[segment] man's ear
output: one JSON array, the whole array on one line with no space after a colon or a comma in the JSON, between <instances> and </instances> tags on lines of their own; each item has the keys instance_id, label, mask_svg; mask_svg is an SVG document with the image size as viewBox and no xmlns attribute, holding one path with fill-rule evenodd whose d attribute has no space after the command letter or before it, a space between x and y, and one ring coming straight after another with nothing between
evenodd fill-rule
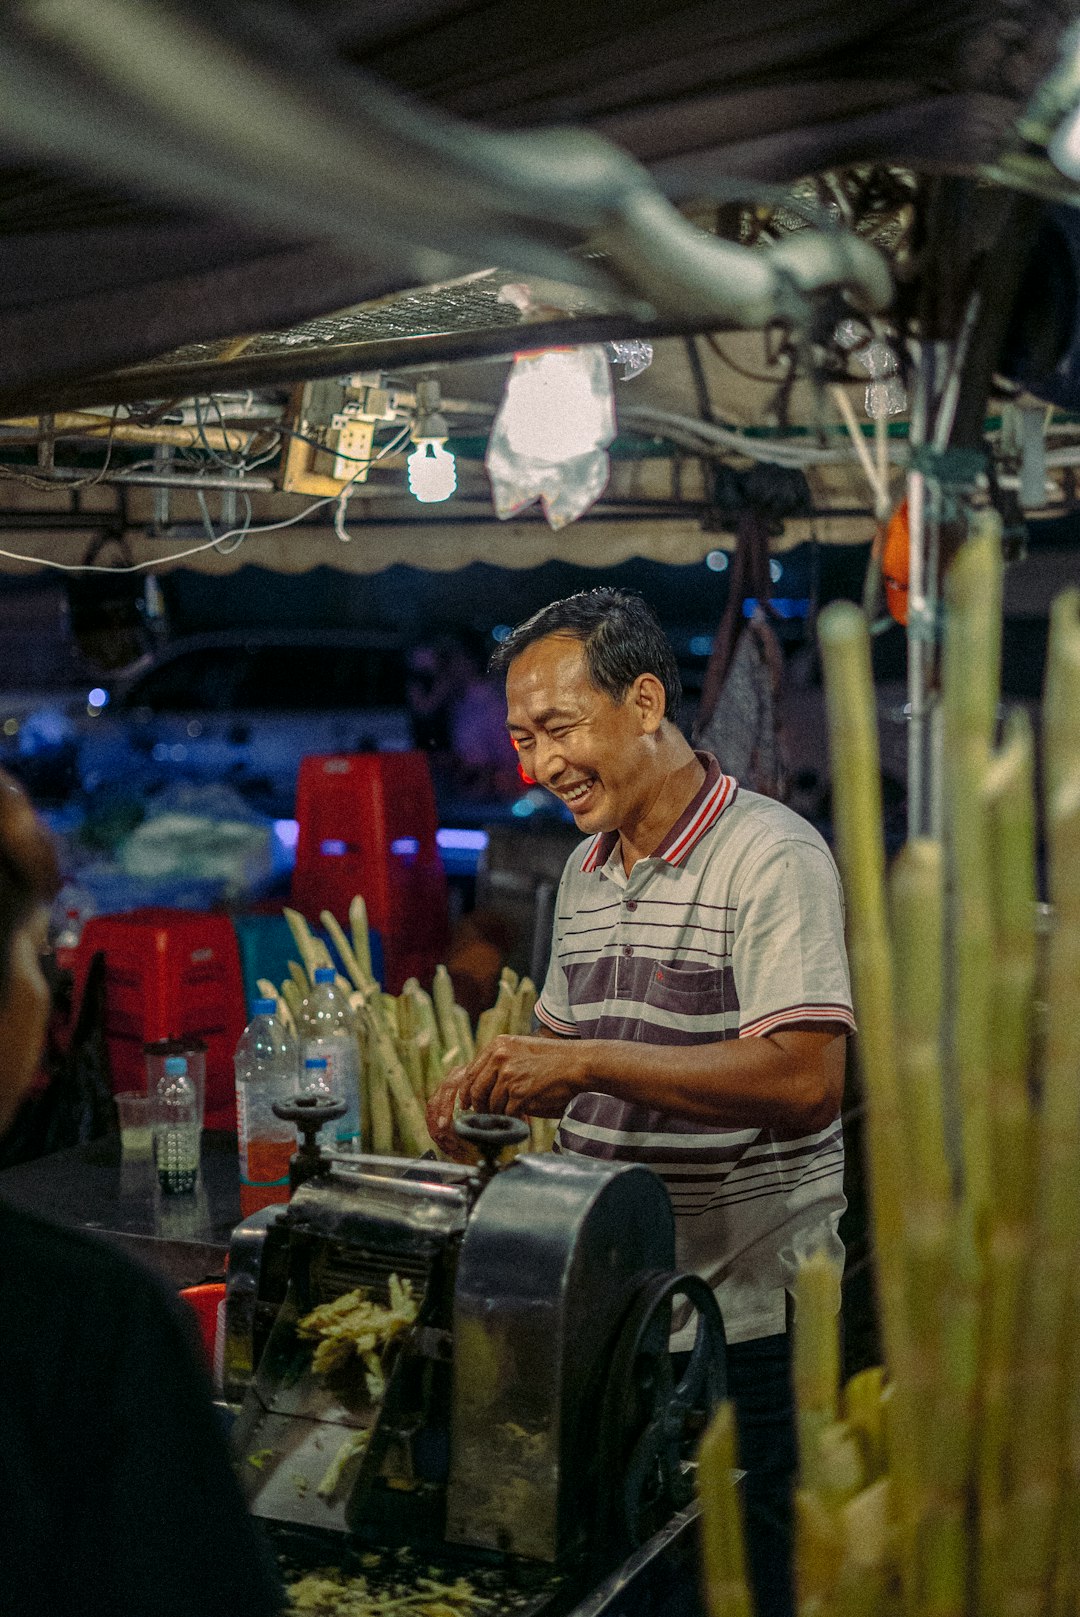
<instances>
[{"instance_id":1,"label":"man's ear","mask_svg":"<svg viewBox=\"0 0 1080 1617\"><path fill-rule=\"evenodd\" d=\"M644 734L652 734L659 730L666 714L666 695L663 684L658 677L650 673L643 673L637 677L632 688L632 696Z\"/></svg>"}]
</instances>

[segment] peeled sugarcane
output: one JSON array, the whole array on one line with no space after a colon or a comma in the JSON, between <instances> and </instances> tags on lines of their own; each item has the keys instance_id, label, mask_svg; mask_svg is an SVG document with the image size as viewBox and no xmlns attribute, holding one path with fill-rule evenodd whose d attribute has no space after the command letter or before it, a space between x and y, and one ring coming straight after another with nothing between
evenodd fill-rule
<instances>
[{"instance_id":1,"label":"peeled sugarcane","mask_svg":"<svg viewBox=\"0 0 1080 1617\"><path fill-rule=\"evenodd\" d=\"M359 894L352 899L349 908L349 918L353 952L360 973L365 981L373 981L373 976L369 929L366 905L364 900Z\"/></svg>"},{"instance_id":2,"label":"peeled sugarcane","mask_svg":"<svg viewBox=\"0 0 1080 1617\"><path fill-rule=\"evenodd\" d=\"M931 1612L962 1614L968 1573L967 1488L972 1440L972 1406L978 1354L978 1269L973 1263L970 1228L956 1220L945 1148L941 1059L944 922L943 859L940 844L918 838L908 843L895 860L889 883L896 969L897 1058L908 1156L904 1216L907 1251L907 1292L912 1342L910 1409L924 1502L915 1543L916 1588Z\"/></svg>"},{"instance_id":3,"label":"peeled sugarcane","mask_svg":"<svg viewBox=\"0 0 1080 1617\"><path fill-rule=\"evenodd\" d=\"M392 1155L394 1146L394 1132L393 1115L386 1075L377 1041L372 1038L367 1067L370 1126L370 1150L377 1155Z\"/></svg>"},{"instance_id":4,"label":"peeled sugarcane","mask_svg":"<svg viewBox=\"0 0 1080 1617\"><path fill-rule=\"evenodd\" d=\"M512 1015L512 1031L520 1035L526 1035L530 1033L532 1026L533 1011L538 997L537 989L530 978L526 977L520 980L514 995L514 1003Z\"/></svg>"},{"instance_id":5,"label":"peeled sugarcane","mask_svg":"<svg viewBox=\"0 0 1080 1617\"><path fill-rule=\"evenodd\" d=\"M909 1553L921 1506L910 1395L912 1348L904 1265L903 1168L897 1148L903 1125L896 1057L892 951L887 927L879 760L868 629L860 611L851 604L838 602L821 614L819 626L833 763L834 803L840 861L848 902L849 924L848 948L860 1035L860 1056L865 1085L871 1209L876 1233L879 1296L887 1361L895 1379L888 1440L903 1541Z\"/></svg>"},{"instance_id":6,"label":"peeled sugarcane","mask_svg":"<svg viewBox=\"0 0 1080 1617\"><path fill-rule=\"evenodd\" d=\"M320 913L321 923L333 942L343 965L355 989L363 992L369 990L373 985L373 980L369 974L365 976L353 947L340 924L332 912L325 910Z\"/></svg>"},{"instance_id":7,"label":"peeled sugarcane","mask_svg":"<svg viewBox=\"0 0 1080 1617\"><path fill-rule=\"evenodd\" d=\"M292 1015L287 1004L274 984L265 978L259 978L256 983L260 996L266 999L272 999L275 1003L275 1014L278 1020L295 1035L296 1030Z\"/></svg>"},{"instance_id":8,"label":"peeled sugarcane","mask_svg":"<svg viewBox=\"0 0 1080 1617\"><path fill-rule=\"evenodd\" d=\"M455 1042L461 1053L461 1061L467 1062L472 1060L476 1052L476 1045L468 1012L461 1005L453 1004L453 1018L456 1035Z\"/></svg>"},{"instance_id":9,"label":"peeled sugarcane","mask_svg":"<svg viewBox=\"0 0 1080 1617\"><path fill-rule=\"evenodd\" d=\"M441 1084L443 1075L442 1052L436 1039L428 1033L417 1035L416 1043L420 1053L424 1095L425 1102L430 1100Z\"/></svg>"},{"instance_id":10,"label":"peeled sugarcane","mask_svg":"<svg viewBox=\"0 0 1080 1617\"><path fill-rule=\"evenodd\" d=\"M1009 1413L1016 1397L1014 1357L1030 1233L1034 1129L1029 1083L1033 1050L1033 1021L1036 967L1035 906L1034 742L1027 716L1019 710L1008 717L1002 748L992 761L986 781L993 917L991 984L991 1073L990 1136L993 1188L985 1255L986 1266L980 1363L981 1417L978 1439L978 1588L984 1613L999 1611L1006 1542L1004 1482Z\"/></svg>"},{"instance_id":11,"label":"peeled sugarcane","mask_svg":"<svg viewBox=\"0 0 1080 1617\"><path fill-rule=\"evenodd\" d=\"M409 1077L398 1056L385 1023L377 1013L368 1014L369 1050L376 1052L387 1084L394 1113L397 1133L405 1154L412 1156L421 1156L434 1149L426 1124L423 1107L413 1089Z\"/></svg>"},{"instance_id":12,"label":"peeled sugarcane","mask_svg":"<svg viewBox=\"0 0 1080 1617\"><path fill-rule=\"evenodd\" d=\"M947 961L949 1017L944 1048L953 1093L959 1101L964 1185L980 1239L990 1200L989 1110L991 917L990 908L987 808L984 788L995 724L1000 680L1001 588L1000 520L994 511L979 512L976 529L957 554L947 578L943 673L945 828L953 945Z\"/></svg>"},{"instance_id":13,"label":"peeled sugarcane","mask_svg":"<svg viewBox=\"0 0 1080 1617\"><path fill-rule=\"evenodd\" d=\"M405 985L405 993L408 997L411 1034L415 1037L427 1035L439 1048L442 1043L437 1016L432 999L414 978Z\"/></svg>"},{"instance_id":14,"label":"peeled sugarcane","mask_svg":"<svg viewBox=\"0 0 1080 1617\"><path fill-rule=\"evenodd\" d=\"M701 1507L701 1545L704 1600L709 1617L753 1617L747 1579L740 1502L735 1482L736 1448L733 1406L726 1402L720 1405L704 1435L698 1451L697 1489Z\"/></svg>"},{"instance_id":15,"label":"peeled sugarcane","mask_svg":"<svg viewBox=\"0 0 1080 1617\"><path fill-rule=\"evenodd\" d=\"M303 993L292 978L282 983L281 993L298 1032L302 1019L302 1005L305 989Z\"/></svg>"},{"instance_id":16,"label":"peeled sugarcane","mask_svg":"<svg viewBox=\"0 0 1080 1617\"><path fill-rule=\"evenodd\" d=\"M1033 763L1031 735L1023 716L1010 718L1000 752L991 743L996 696L995 559L985 546L993 525L984 521L947 591L946 711L950 716L946 802L950 896L942 957L940 850L931 844L910 843L891 874L892 959L881 946L879 893L865 827L847 811L874 794L858 777L877 763L850 714L864 712L870 670L836 658L836 642L857 636L843 607L824 615L822 638L833 731L840 859L848 880L853 970L867 1097L874 1216L889 1382L879 1394L872 1371L848 1385L844 1407L867 1455L884 1407L889 1472L843 1504L836 1533L835 1474L799 1496L804 1593L810 1579L816 1617L853 1617L889 1611L898 1597L917 1617L1076 1617L1080 1588L1080 1201L1074 1189L1080 1144L1080 673L1080 593L1071 592L1054 604L1045 701L1046 826L1054 923L1049 944L1046 1035L1037 1070L1033 1010L1035 988ZM872 1125L884 1115L900 1118L890 1145L904 1168L900 1227L880 1195L881 1137ZM964 1126L958 1178L944 1172L942 1105L951 1076L963 1087L950 1097ZM890 1303L907 1305L907 1330L893 1336ZM948 1037L937 1032L943 989L949 1008ZM972 989L973 963L981 958L986 980ZM979 664L978 645L988 649L991 679ZM819 1438L819 1461L832 1457Z\"/></svg>"},{"instance_id":17,"label":"peeled sugarcane","mask_svg":"<svg viewBox=\"0 0 1080 1617\"><path fill-rule=\"evenodd\" d=\"M1048 734L1046 825L1054 922L1049 944L1048 1005L1028 1281L1021 1321L1013 1423L1008 1448L1012 1484L1003 1611L1009 1616L1029 1612L1045 1587L1053 1561L1055 1513L1062 1490L1064 1458L1060 1415L1065 1395L1064 1370L1071 1292L1080 1256L1080 1216L1076 1188L1077 1163L1080 1159L1080 1105L1077 1078L1080 1068L1080 1023L1076 1003L1080 972L1080 707L1069 710L1062 691L1075 694L1080 658L1080 595L1072 591L1053 611L1047 663L1047 714L1053 714L1053 759Z\"/></svg>"},{"instance_id":18,"label":"peeled sugarcane","mask_svg":"<svg viewBox=\"0 0 1080 1617\"><path fill-rule=\"evenodd\" d=\"M316 941L304 916L297 911L286 906L282 911L292 934L310 984L314 982L314 970L322 963L316 945Z\"/></svg>"},{"instance_id":19,"label":"peeled sugarcane","mask_svg":"<svg viewBox=\"0 0 1080 1617\"><path fill-rule=\"evenodd\" d=\"M410 1037L399 1041L398 1049L401 1063L407 1075L411 1090L422 1108L426 1103L426 1089L422 1054L416 1038Z\"/></svg>"},{"instance_id":20,"label":"peeled sugarcane","mask_svg":"<svg viewBox=\"0 0 1080 1617\"><path fill-rule=\"evenodd\" d=\"M313 980L299 963L289 960L287 967L290 980L301 996L305 996L310 990Z\"/></svg>"},{"instance_id":21,"label":"peeled sugarcane","mask_svg":"<svg viewBox=\"0 0 1080 1617\"><path fill-rule=\"evenodd\" d=\"M440 1038L444 1050L459 1044L459 1037L455 1013L457 1009L452 981L445 964L441 963L436 967L432 988L432 999L438 1023Z\"/></svg>"}]
</instances>

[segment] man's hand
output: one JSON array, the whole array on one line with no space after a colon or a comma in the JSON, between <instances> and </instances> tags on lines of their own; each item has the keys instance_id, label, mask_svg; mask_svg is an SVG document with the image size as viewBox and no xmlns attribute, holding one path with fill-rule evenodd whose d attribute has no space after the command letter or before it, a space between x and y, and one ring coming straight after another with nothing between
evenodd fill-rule
<instances>
[{"instance_id":1,"label":"man's hand","mask_svg":"<svg viewBox=\"0 0 1080 1617\"><path fill-rule=\"evenodd\" d=\"M586 1086L581 1071L580 1041L499 1035L468 1065L451 1073L429 1101L427 1112L428 1128L435 1143L449 1155L461 1158L463 1143L452 1129L455 1099L463 1111L558 1118L575 1095Z\"/></svg>"}]
</instances>

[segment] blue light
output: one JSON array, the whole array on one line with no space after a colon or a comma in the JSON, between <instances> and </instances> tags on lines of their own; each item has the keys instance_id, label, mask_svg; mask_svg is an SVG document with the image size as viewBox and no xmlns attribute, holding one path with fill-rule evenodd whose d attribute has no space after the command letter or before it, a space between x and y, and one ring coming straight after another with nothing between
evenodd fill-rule
<instances>
[{"instance_id":1,"label":"blue light","mask_svg":"<svg viewBox=\"0 0 1080 1617\"><path fill-rule=\"evenodd\" d=\"M706 555L705 564L708 569L718 573L727 570L729 563L729 557L725 551L718 549L713 549Z\"/></svg>"},{"instance_id":2,"label":"blue light","mask_svg":"<svg viewBox=\"0 0 1080 1617\"><path fill-rule=\"evenodd\" d=\"M689 644L690 655L705 657L709 655L712 649L712 638L707 635L699 635L691 637Z\"/></svg>"},{"instance_id":3,"label":"blue light","mask_svg":"<svg viewBox=\"0 0 1080 1617\"><path fill-rule=\"evenodd\" d=\"M277 839L286 849L295 850L298 844L299 830L299 822L294 819L278 819L273 822L273 830Z\"/></svg>"},{"instance_id":4,"label":"blue light","mask_svg":"<svg viewBox=\"0 0 1080 1617\"><path fill-rule=\"evenodd\" d=\"M527 795L517 800L512 806L511 812L516 817L522 818L530 816L534 812L535 806Z\"/></svg>"},{"instance_id":5,"label":"blue light","mask_svg":"<svg viewBox=\"0 0 1080 1617\"><path fill-rule=\"evenodd\" d=\"M769 607L778 618L786 620L808 618L810 611L810 602L809 598L789 597L775 597L770 600ZM743 613L746 618L751 618L759 606L756 598L749 597L744 601Z\"/></svg>"},{"instance_id":6,"label":"blue light","mask_svg":"<svg viewBox=\"0 0 1080 1617\"><path fill-rule=\"evenodd\" d=\"M415 856L419 851L420 845L418 839L410 837L405 837L392 840L390 844L390 850L392 854L401 857Z\"/></svg>"},{"instance_id":7,"label":"blue light","mask_svg":"<svg viewBox=\"0 0 1080 1617\"><path fill-rule=\"evenodd\" d=\"M89 692L87 700L90 707L99 709L105 707L110 700L108 691L100 687L95 687Z\"/></svg>"},{"instance_id":8,"label":"blue light","mask_svg":"<svg viewBox=\"0 0 1080 1617\"><path fill-rule=\"evenodd\" d=\"M436 832L436 842L440 849L453 850L483 851L487 848L489 840L488 834L480 830L442 828Z\"/></svg>"},{"instance_id":9,"label":"blue light","mask_svg":"<svg viewBox=\"0 0 1080 1617\"><path fill-rule=\"evenodd\" d=\"M321 842L320 852L323 856L332 857L340 857L345 855L347 851L347 844L339 839L327 839Z\"/></svg>"},{"instance_id":10,"label":"blue light","mask_svg":"<svg viewBox=\"0 0 1080 1617\"><path fill-rule=\"evenodd\" d=\"M496 642L501 644L507 640L512 632L511 625L499 624L492 628L491 633L492 637Z\"/></svg>"}]
</instances>

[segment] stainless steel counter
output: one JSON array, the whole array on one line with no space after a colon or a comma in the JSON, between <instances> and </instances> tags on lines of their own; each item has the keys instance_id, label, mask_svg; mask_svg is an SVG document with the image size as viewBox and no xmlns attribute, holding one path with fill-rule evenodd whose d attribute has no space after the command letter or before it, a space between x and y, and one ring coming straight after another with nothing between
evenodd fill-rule
<instances>
[{"instance_id":1,"label":"stainless steel counter","mask_svg":"<svg viewBox=\"0 0 1080 1617\"><path fill-rule=\"evenodd\" d=\"M122 1162L118 1137L109 1137L0 1171L0 1196L10 1204L65 1225L98 1233L160 1272L176 1288L222 1277L231 1230L240 1218L238 1161L235 1135L209 1131L203 1135L200 1176L196 1190L188 1195L161 1196L152 1162Z\"/></svg>"}]
</instances>

